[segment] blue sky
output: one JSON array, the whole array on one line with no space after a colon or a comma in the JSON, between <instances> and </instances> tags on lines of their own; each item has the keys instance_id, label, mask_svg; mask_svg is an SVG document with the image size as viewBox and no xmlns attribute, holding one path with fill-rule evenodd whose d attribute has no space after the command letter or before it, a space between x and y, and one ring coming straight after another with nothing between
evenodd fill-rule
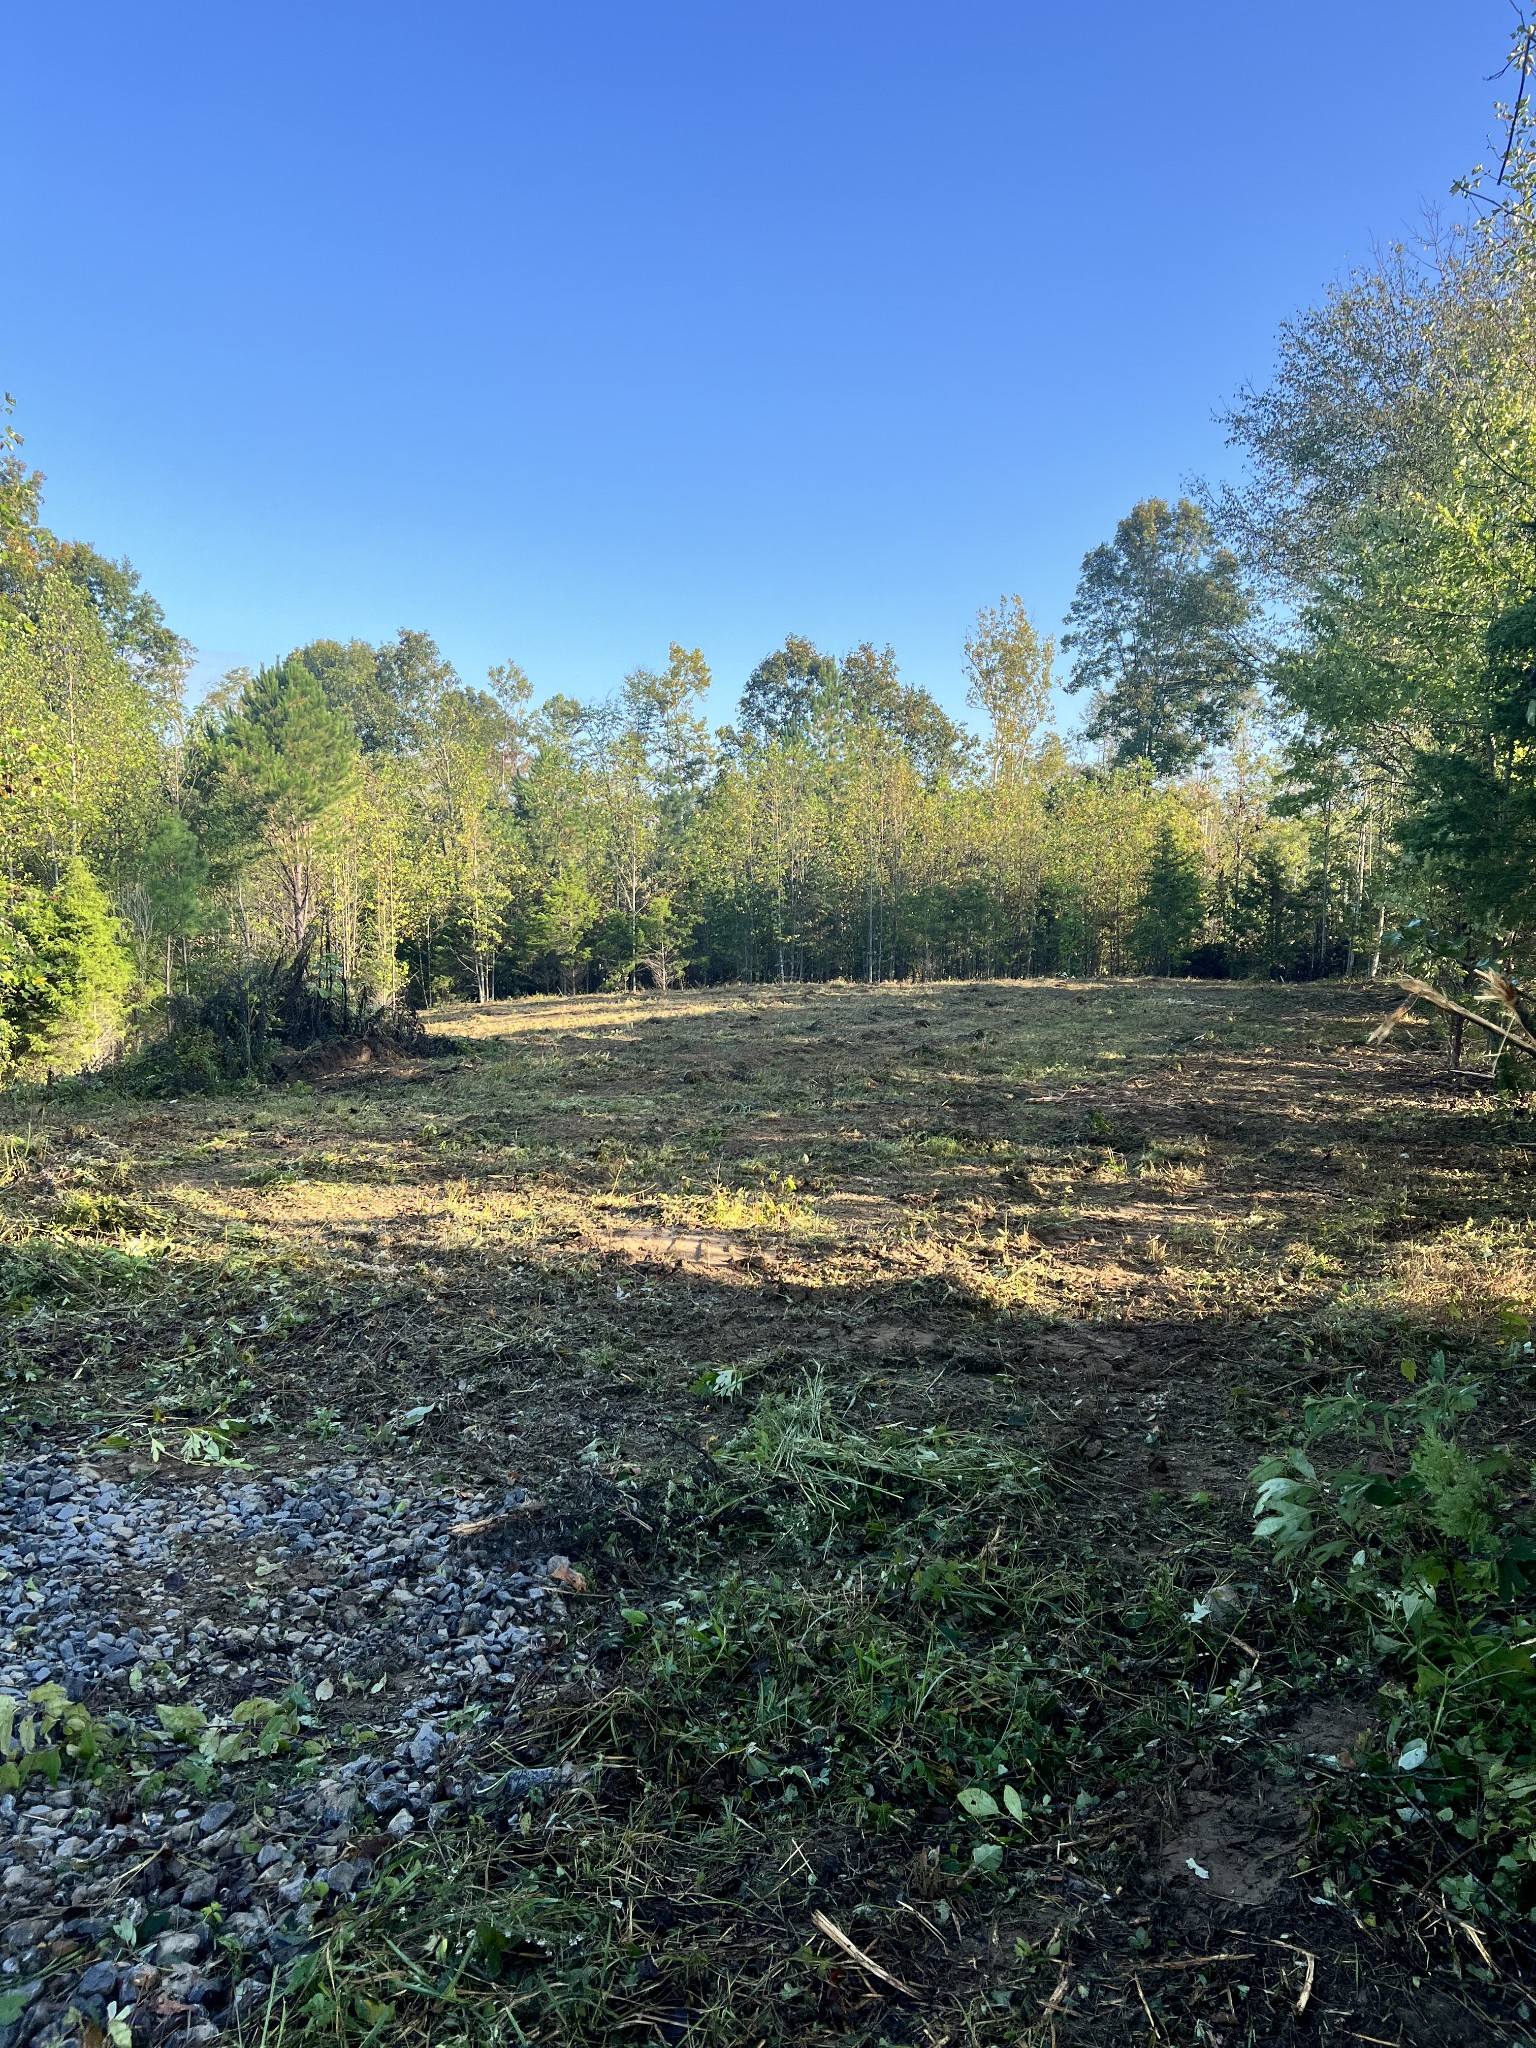
<instances>
[{"instance_id":1,"label":"blue sky","mask_svg":"<svg viewBox=\"0 0 1536 2048\"><path fill-rule=\"evenodd\" d=\"M1269 362L1275 326L1378 240L1403 233L1483 151L1511 14L1505 0L1163 0L1010 0L717 0L713 2L269 0L260 8L80 0L16 10L6 28L9 200L0 312L0 368L57 529L133 559L177 626L215 667L270 658L309 638L428 629L470 680L510 655L545 693L602 694L676 638L705 648L724 715L754 660L794 629L837 651L865 637L894 643L906 677L961 705L960 643L977 605L1018 589L1045 627L1059 623L1083 555L1133 502L1227 462L1212 408Z\"/></svg>"}]
</instances>

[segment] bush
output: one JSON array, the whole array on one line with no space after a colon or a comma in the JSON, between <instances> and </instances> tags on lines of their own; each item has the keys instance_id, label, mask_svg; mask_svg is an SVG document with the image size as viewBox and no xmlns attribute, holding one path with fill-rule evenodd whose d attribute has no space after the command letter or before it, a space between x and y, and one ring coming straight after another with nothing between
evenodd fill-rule
<instances>
[{"instance_id":1,"label":"bush","mask_svg":"<svg viewBox=\"0 0 1536 2048\"><path fill-rule=\"evenodd\" d=\"M294 960L256 965L229 975L199 997L174 997L167 1005L165 1034L119 1065L112 1076L115 1085L133 1094L179 1096L281 1078L294 1069L296 1056L313 1047L357 1045L376 1051L417 1048L424 1036L419 1018L408 1002L377 1000L369 990L349 988L340 978L312 973L307 949Z\"/></svg>"},{"instance_id":2,"label":"bush","mask_svg":"<svg viewBox=\"0 0 1536 2048\"><path fill-rule=\"evenodd\" d=\"M1202 979L1224 980L1232 977L1233 969L1228 947L1224 942L1207 942L1196 947L1188 957L1187 972L1190 977Z\"/></svg>"}]
</instances>

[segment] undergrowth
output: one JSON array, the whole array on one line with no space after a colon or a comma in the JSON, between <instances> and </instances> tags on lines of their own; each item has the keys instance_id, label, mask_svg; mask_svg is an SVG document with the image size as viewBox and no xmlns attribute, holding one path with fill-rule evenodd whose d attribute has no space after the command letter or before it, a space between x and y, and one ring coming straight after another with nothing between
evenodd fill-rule
<instances>
[{"instance_id":1,"label":"undergrowth","mask_svg":"<svg viewBox=\"0 0 1536 2048\"><path fill-rule=\"evenodd\" d=\"M1342 1642L1344 1654L1377 1675L1385 1717L1377 1745L1336 1776L1321 1835L1341 1896L1374 1908L1385 1885L1404 1888L1424 1865L1457 1912L1529 1920L1536 1901L1536 1520L1531 1513L1527 1468L1472 1436L1489 1372L1529 1374L1530 1345L1520 1322L1503 1361L1480 1373L1450 1367L1437 1351L1424 1371L1413 1358L1400 1361L1401 1387L1391 1396L1369 1392L1357 1373L1337 1392L1305 1402L1299 1443L1257 1468L1257 1534L1272 1550L1287 1582L1292 1635Z\"/></svg>"},{"instance_id":2,"label":"undergrowth","mask_svg":"<svg viewBox=\"0 0 1536 2048\"><path fill-rule=\"evenodd\" d=\"M1274 1724L1306 1700L1350 1688L1377 1693L1376 1731L1357 1756L1328 1759L1301 1865L1320 1900L1385 1928L1396 1900L1429 1894L1506 1945L1527 1921L1536 1781L1524 1572L1533 1550L1510 1461L1471 1438L1487 1374L1522 1369L1520 1347L1482 1371L1405 1361L1395 1396L1368 1391L1361 1374L1306 1402L1297 1439L1256 1471L1257 1536L1168 1502L1074 1547L1060 1483L1036 1454L975 1433L859 1426L857 1400L818 1372L764 1395L706 1472L630 1498L656 1539L645 1560L616 1561L613 1596L591 1606L581 1637L582 1698L544 1707L501 1760L558 1752L581 1767L582 1783L547 1806L534 1798L509 1828L486 1824L403 1851L374 1891L296 1969L272 2042L575 2043L627 2038L710 2043L926 2039L937 2002L956 2043L1015 2043L1059 1976L1063 1942L1041 1936L1031 1893L1066 1867L1110 1898L1146 1861L1150 1804L1172 1770L1243 1749L1269 1756L1278 1779L1297 1778ZM815 1938L810 1913L842 1896L848 1936L865 1949L899 1937L913 1999L881 1995ZM953 1943L972 1956L965 1985L953 1985Z\"/></svg>"}]
</instances>

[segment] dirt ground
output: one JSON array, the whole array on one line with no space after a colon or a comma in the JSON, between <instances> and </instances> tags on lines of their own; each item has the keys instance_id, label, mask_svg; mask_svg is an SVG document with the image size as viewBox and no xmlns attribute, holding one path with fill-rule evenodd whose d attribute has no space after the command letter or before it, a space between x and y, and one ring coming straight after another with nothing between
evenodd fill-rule
<instances>
[{"instance_id":1,"label":"dirt ground","mask_svg":"<svg viewBox=\"0 0 1536 2048\"><path fill-rule=\"evenodd\" d=\"M1475 1079L1449 1077L1439 1027L1412 1023L1380 1050L1364 1043L1395 997L1381 984L1281 987L1144 981L742 989L508 1003L435 1012L431 1057L313 1067L294 1085L211 1099L146 1103L96 1089L0 1102L0 1294L6 1295L5 1458L83 1451L124 1486L157 1487L224 1457L265 1480L358 1460L413 1494L478 1502L490 1522L463 1555L571 1560L557 1618L480 1733L479 1770L572 1767L565 1787L493 1816L443 1807L432 1838L375 1848L371 1890L311 1918L266 2003L206 2020L242 2039L812 2043L1511 2043L1527 2039L1522 1943L1448 1909L1434 1879L1466 1843L1355 1854L1341 1783L1391 1714L1372 1671L1320 1642L1298 1649L1251 1536L1252 1467L1288 1437L1307 1393L1435 1347L1491 1357L1536 1297L1531 1211L1536 1122ZM1482 1423L1528 1459L1528 1403L1501 1381ZM362 1713L339 1696L312 1723L336 1757ZM429 1653L373 1646L386 1695ZM237 1613L210 1577L209 1615Z\"/></svg>"}]
</instances>

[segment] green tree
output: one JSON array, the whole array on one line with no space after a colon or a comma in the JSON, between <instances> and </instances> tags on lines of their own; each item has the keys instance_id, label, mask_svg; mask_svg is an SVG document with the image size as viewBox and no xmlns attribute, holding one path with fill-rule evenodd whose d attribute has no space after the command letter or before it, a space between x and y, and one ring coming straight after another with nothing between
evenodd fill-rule
<instances>
[{"instance_id":1,"label":"green tree","mask_svg":"<svg viewBox=\"0 0 1536 2048\"><path fill-rule=\"evenodd\" d=\"M152 965L163 972L164 994L172 994L174 953L179 944L185 959L188 946L213 920L208 894L211 869L187 820L171 811L154 827L136 864L136 873L119 894L124 916L136 939L141 977L150 981Z\"/></svg>"},{"instance_id":2,"label":"green tree","mask_svg":"<svg viewBox=\"0 0 1536 2048\"><path fill-rule=\"evenodd\" d=\"M1020 597L1001 597L996 607L981 607L964 647L969 701L985 713L989 722L988 756L993 781L999 783L1016 779L1029 765L1037 733L1047 724L1056 644L1051 636L1041 640Z\"/></svg>"},{"instance_id":3,"label":"green tree","mask_svg":"<svg viewBox=\"0 0 1536 2048\"><path fill-rule=\"evenodd\" d=\"M1133 949L1146 970L1157 975L1171 975L1184 959L1200 926L1203 913L1202 869L1198 856L1183 843L1171 823L1164 823L1159 831L1143 885L1140 909L1132 936Z\"/></svg>"},{"instance_id":4,"label":"green tree","mask_svg":"<svg viewBox=\"0 0 1536 2048\"><path fill-rule=\"evenodd\" d=\"M738 711L741 732L751 740L764 741L802 736L809 728L825 695L836 688L837 664L834 657L821 653L809 639L793 634L786 637L783 647L766 656L754 669L743 690Z\"/></svg>"},{"instance_id":5,"label":"green tree","mask_svg":"<svg viewBox=\"0 0 1536 2048\"><path fill-rule=\"evenodd\" d=\"M57 887L47 891L34 885L11 885L0 900L0 1072L8 1065L27 1071L53 1059L65 1066L78 1065L109 1045L121 1022L123 1001L132 983L132 967L105 893L82 859L68 860Z\"/></svg>"},{"instance_id":6,"label":"green tree","mask_svg":"<svg viewBox=\"0 0 1536 2048\"><path fill-rule=\"evenodd\" d=\"M1109 744L1117 764L1147 760L1160 775L1176 775L1200 763L1211 747L1229 740L1254 687L1256 663L1248 635L1255 607L1234 552L1216 545L1207 514L1186 498L1174 506L1155 498L1142 501L1119 523L1113 539L1086 555L1061 644L1075 655L1069 690L1094 692L1086 735Z\"/></svg>"},{"instance_id":7,"label":"green tree","mask_svg":"<svg viewBox=\"0 0 1536 2048\"><path fill-rule=\"evenodd\" d=\"M247 686L237 706L213 737L204 773L212 842L222 847L227 865L260 850L271 863L280 879L284 943L297 956L309 941L316 908L316 862L319 828L351 788L356 770L357 741L347 718L329 706L319 683L301 662L291 659L276 668L263 669Z\"/></svg>"}]
</instances>

